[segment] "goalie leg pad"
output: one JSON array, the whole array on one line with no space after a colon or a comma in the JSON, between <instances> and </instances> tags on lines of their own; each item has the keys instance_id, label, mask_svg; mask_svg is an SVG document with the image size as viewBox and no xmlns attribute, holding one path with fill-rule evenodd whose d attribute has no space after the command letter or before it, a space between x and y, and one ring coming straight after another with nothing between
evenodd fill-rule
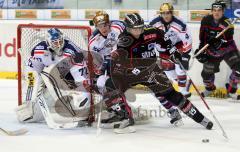
<instances>
[{"instance_id":1,"label":"goalie leg pad","mask_svg":"<svg viewBox=\"0 0 240 152\"><path fill-rule=\"evenodd\" d=\"M36 122L40 122L44 120L44 118L41 112L40 108L38 104L35 103L37 102L26 102L24 103L15 109L15 110L17 117L18 121L21 122L29 123Z\"/></svg>"},{"instance_id":2,"label":"goalie leg pad","mask_svg":"<svg viewBox=\"0 0 240 152\"><path fill-rule=\"evenodd\" d=\"M27 81L26 88L24 88L25 100L26 101L34 101L37 97L37 96L41 90L42 88L42 82L41 78L40 78L38 73L35 71L30 71L30 70L26 73L25 78Z\"/></svg>"}]
</instances>

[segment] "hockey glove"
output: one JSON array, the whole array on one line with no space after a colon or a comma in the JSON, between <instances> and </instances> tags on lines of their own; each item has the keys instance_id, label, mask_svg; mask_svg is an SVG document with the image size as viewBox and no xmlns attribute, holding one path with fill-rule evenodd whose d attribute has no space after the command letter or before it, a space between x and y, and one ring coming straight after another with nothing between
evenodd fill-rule
<instances>
[{"instance_id":1,"label":"hockey glove","mask_svg":"<svg viewBox=\"0 0 240 152\"><path fill-rule=\"evenodd\" d=\"M105 57L105 58L102 64L101 69L102 70L100 70L102 74L104 74L106 70L108 75L109 73L110 75L110 70L111 58L109 57Z\"/></svg>"},{"instance_id":2,"label":"hockey glove","mask_svg":"<svg viewBox=\"0 0 240 152\"><path fill-rule=\"evenodd\" d=\"M175 63L183 62L182 61L182 57L181 53L179 53L176 47L174 47L170 49L169 52L171 55L170 56L170 60Z\"/></svg>"},{"instance_id":3,"label":"hockey glove","mask_svg":"<svg viewBox=\"0 0 240 152\"><path fill-rule=\"evenodd\" d=\"M84 58L83 53L79 52L75 52L75 55L73 57L74 62L77 63L82 63Z\"/></svg>"},{"instance_id":4,"label":"hockey glove","mask_svg":"<svg viewBox=\"0 0 240 152\"><path fill-rule=\"evenodd\" d=\"M208 58L208 55L205 53L200 53L197 57L196 55L196 59L201 63L203 63L207 62ZM195 54L197 54L199 51L199 49L196 49L194 53Z\"/></svg>"},{"instance_id":5,"label":"hockey glove","mask_svg":"<svg viewBox=\"0 0 240 152\"><path fill-rule=\"evenodd\" d=\"M215 38L215 37L210 39L206 42L210 45L210 48L217 49L219 49L225 41L223 39Z\"/></svg>"}]
</instances>

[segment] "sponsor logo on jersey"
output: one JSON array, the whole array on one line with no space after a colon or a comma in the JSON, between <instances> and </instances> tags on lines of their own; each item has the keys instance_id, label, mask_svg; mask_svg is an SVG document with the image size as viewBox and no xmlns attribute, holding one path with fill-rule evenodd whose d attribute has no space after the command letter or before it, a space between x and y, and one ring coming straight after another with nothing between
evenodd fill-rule
<instances>
[{"instance_id":1,"label":"sponsor logo on jersey","mask_svg":"<svg viewBox=\"0 0 240 152\"><path fill-rule=\"evenodd\" d=\"M97 48L95 45L93 48L94 51L99 52L103 50L105 48Z\"/></svg>"},{"instance_id":2,"label":"sponsor logo on jersey","mask_svg":"<svg viewBox=\"0 0 240 152\"><path fill-rule=\"evenodd\" d=\"M35 80L34 77L33 72L28 72L28 85L29 87L33 87L34 85Z\"/></svg>"},{"instance_id":3,"label":"sponsor logo on jersey","mask_svg":"<svg viewBox=\"0 0 240 152\"><path fill-rule=\"evenodd\" d=\"M39 45L37 46L36 46L35 50L44 50L45 49L44 46L40 45Z\"/></svg>"},{"instance_id":4,"label":"sponsor logo on jersey","mask_svg":"<svg viewBox=\"0 0 240 152\"><path fill-rule=\"evenodd\" d=\"M157 35L155 34L149 34L144 36L144 40L152 39L157 37Z\"/></svg>"},{"instance_id":5,"label":"sponsor logo on jersey","mask_svg":"<svg viewBox=\"0 0 240 152\"><path fill-rule=\"evenodd\" d=\"M142 57L145 58L155 57L156 55L155 51L154 50L152 51L144 52L142 53Z\"/></svg>"}]
</instances>

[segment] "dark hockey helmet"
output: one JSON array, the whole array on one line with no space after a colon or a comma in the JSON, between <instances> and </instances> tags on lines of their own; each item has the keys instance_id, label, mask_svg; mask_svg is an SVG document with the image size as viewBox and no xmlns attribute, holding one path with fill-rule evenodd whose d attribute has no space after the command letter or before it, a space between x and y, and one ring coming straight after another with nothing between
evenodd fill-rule
<instances>
[{"instance_id":1,"label":"dark hockey helmet","mask_svg":"<svg viewBox=\"0 0 240 152\"><path fill-rule=\"evenodd\" d=\"M125 22L127 28L143 28L144 26L144 21L142 17L137 13L133 13L131 14L127 14L125 17L124 23Z\"/></svg>"},{"instance_id":2,"label":"dark hockey helmet","mask_svg":"<svg viewBox=\"0 0 240 152\"><path fill-rule=\"evenodd\" d=\"M226 6L226 3L224 1L220 0L216 0L212 5L212 9L211 7L212 11L214 8L220 8L224 10Z\"/></svg>"}]
</instances>

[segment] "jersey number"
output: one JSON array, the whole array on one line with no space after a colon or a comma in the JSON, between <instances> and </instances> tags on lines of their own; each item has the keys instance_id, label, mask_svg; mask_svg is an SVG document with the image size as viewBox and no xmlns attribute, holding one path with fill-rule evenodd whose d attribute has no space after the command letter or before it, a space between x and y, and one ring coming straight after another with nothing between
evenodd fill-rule
<instances>
[{"instance_id":1,"label":"jersey number","mask_svg":"<svg viewBox=\"0 0 240 152\"><path fill-rule=\"evenodd\" d=\"M80 69L79 68L80 75L83 76L88 74L88 72L87 67L85 67Z\"/></svg>"}]
</instances>

